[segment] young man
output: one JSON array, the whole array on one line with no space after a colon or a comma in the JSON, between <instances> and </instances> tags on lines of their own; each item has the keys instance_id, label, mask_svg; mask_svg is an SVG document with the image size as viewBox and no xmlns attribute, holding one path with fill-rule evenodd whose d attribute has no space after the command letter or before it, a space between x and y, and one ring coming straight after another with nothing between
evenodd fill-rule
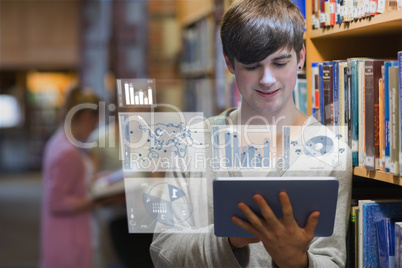
<instances>
[{"instance_id":1,"label":"young man","mask_svg":"<svg viewBox=\"0 0 402 268\"><path fill-rule=\"evenodd\" d=\"M293 217L292 206L286 193L280 193L279 198L282 206L283 218L279 219L275 216L263 198L259 194L253 197L261 211L263 218L258 217L242 202L238 207L250 222L244 221L237 217L233 217L233 222L255 236L255 238L218 237L214 235L212 220L203 232L183 234L164 233L155 235L150 251L156 267L344 267L346 258L345 242L349 212L352 170L350 150L346 146L346 152L340 156L346 165L342 168L336 167L319 171L306 172L303 168L314 162L319 163L320 160L306 157L295 157L290 169L285 170L277 168L268 172L263 176L333 176L339 179L339 189L336 219L333 235L329 237L314 238L315 229L319 220L319 212L312 212L304 228L299 227ZM293 101L292 94L297 78L297 72L303 66L305 58L305 49L303 43L304 21L297 7L288 0L244 0L235 2L225 14L221 25L221 35L225 60L229 71L234 74L242 99L241 107L237 109L230 109L208 121L213 125L227 125L229 121L242 125L249 123L258 124L275 123L277 132L276 154L282 156L282 135L281 131L283 126L294 126L300 130L293 134L296 139L309 139L315 136L314 127L324 127L312 117L308 117L298 110ZM203 194L208 196L209 220L213 212L211 187L212 181L215 177L244 176L251 176L245 172L236 174L229 171L216 172L207 166L206 173L174 173L175 178L191 177L207 178L207 193L201 191L202 185L196 185L199 180L189 180L189 190L192 195L192 200L201 200ZM211 156L213 152L206 150L206 158ZM194 220L204 217L194 213ZM278 156L278 163L284 159ZM304 137L297 138L303 132Z\"/></svg>"}]
</instances>

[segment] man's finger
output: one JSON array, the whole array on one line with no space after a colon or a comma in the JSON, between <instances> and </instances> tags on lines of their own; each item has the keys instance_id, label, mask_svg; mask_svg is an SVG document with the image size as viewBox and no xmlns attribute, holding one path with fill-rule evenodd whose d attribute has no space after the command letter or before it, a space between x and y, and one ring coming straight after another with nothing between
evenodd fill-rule
<instances>
[{"instance_id":1,"label":"man's finger","mask_svg":"<svg viewBox=\"0 0 402 268\"><path fill-rule=\"evenodd\" d=\"M253 197L254 200L258 206L265 221L271 228L276 228L280 226L281 224L280 222L274 213L265 200L261 195L257 194L256 193Z\"/></svg>"},{"instance_id":2,"label":"man's finger","mask_svg":"<svg viewBox=\"0 0 402 268\"><path fill-rule=\"evenodd\" d=\"M279 199L281 204L282 212L282 216L283 216L282 220L284 225L287 226L288 226L295 223L292 206L289 198L286 192L280 192L279 195Z\"/></svg>"},{"instance_id":3,"label":"man's finger","mask_svg":"<svg viewBox=\"0 0 402 268\"><path fill-rule=\"evenodd\" d=\"M245 230L255 236L258 236L258 230L251 224L247 222L236 216L233 216L232 219L233 223L234 223L241 228Z\"/></svg>"},{"instance_id":4,"label":"man's finger","mask_svg":"<svg viewBox=\"0 0 402 268\"><path fill-rule=\"evenodd\" d=\"M304 229L310 240L311 240L314 238L315 234L315 230L317 226L319 219L320 212L316 211L312 213L311 213L308 218L307 223Z\"/></svg>"}]
</instances>

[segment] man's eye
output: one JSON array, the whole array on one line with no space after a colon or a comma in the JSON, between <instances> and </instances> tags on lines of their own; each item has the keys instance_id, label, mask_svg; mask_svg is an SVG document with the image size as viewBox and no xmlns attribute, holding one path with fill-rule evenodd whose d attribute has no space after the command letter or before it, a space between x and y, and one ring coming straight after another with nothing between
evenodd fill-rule
<instances>
[{"instance_id":1,"label":"man's eye","mask_svg":"<svg viewBox=\"0 0 402 268\"><path fill-rule=\"evenodd\" d=\"M273 64L277 67L283 67L288 63L281 63L277 62Z\"/></svg>"},{"instance_id":2,"label":"man's eye","mask_svg":"<svg viewBox=\"0 0 402 268\"><path fill-rule=\"evenodd\" d=\"M257 66L246 66L245 69L250 71L253 70L257 69Z\"/></svg>"}]
</instances>

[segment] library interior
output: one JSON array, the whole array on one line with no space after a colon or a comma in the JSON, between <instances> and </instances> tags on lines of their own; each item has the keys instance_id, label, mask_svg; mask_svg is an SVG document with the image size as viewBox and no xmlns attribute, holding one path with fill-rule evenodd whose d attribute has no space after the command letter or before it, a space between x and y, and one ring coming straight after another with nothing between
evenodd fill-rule
<instances>
[{"instance_id":1,"label":"library interior","mask_svg":"<svg viewBox=\"0 0 402 268\"><path fill-rule=\"evenodd\" d=\"M53 160L44 158L47 154L57 157L57 151L66 145L61 142L47 152L47 145L61 127L60 119L72 88L76 85L83 98L90 98L82 92L94 92L98 99L97 130L87 121L71 120L71 130L77 124L76 135L84 135L82 141L104 134L103 145L119 149L120 139L117 129L108 127L122 119L120 112L138 111L146 113L154 103L157 112L181 111L187 113L202 113L205 118L219 114L231 107L240 107L242 100L233 74L227 70L221 42L220 31L222 16L235 0L111 0L71 1L19 0L15 1L0 1L0 268L32 268L41 266L41 234L43 229L45 198L59 206L57 196L45 197L51 188L65 186L45 185L45 165ZM396 267L402 267L402 114L402 0L292 0L298 7L305 20L304 43L306 50L304 66L299 71L292 99L303 114L313 117L336 134L351 149L353 165L350 217L346 242L347 254L346 267L381 267L385 263L395 263ZM105 204L91 211L92 234L84 234L92 237L91 250L95 267L113 268L136 267L153 267L147 254L152 234L135 234L128 231L129 215L120 183ZM99 157L91 158L99 177L107 171L118 170L113 174L121 179L122 162L111 153L103 164ZM394 244L380 243L380 224L390 228ZM93 130L91 136L84 131ZM144 254L139 248L146 248Z\"/></svg>"}]
</instances>

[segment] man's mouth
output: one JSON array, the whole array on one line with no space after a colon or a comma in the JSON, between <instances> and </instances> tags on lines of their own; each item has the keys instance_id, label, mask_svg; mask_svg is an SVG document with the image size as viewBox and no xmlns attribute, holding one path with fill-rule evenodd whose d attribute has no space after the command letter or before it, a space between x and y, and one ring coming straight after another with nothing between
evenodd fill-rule
<instances>
[{"instance_id":1,"label":"man's mouth","mask_svg":"<svg viewBox=\"0 0 402 268\"><path fill-rule=\"evenodd\" d=\"M259 90L256 90L260 95L268 97L272 97L280 90L278 89L274 90L268 91Z\"/></svg>"}]
</instances>

